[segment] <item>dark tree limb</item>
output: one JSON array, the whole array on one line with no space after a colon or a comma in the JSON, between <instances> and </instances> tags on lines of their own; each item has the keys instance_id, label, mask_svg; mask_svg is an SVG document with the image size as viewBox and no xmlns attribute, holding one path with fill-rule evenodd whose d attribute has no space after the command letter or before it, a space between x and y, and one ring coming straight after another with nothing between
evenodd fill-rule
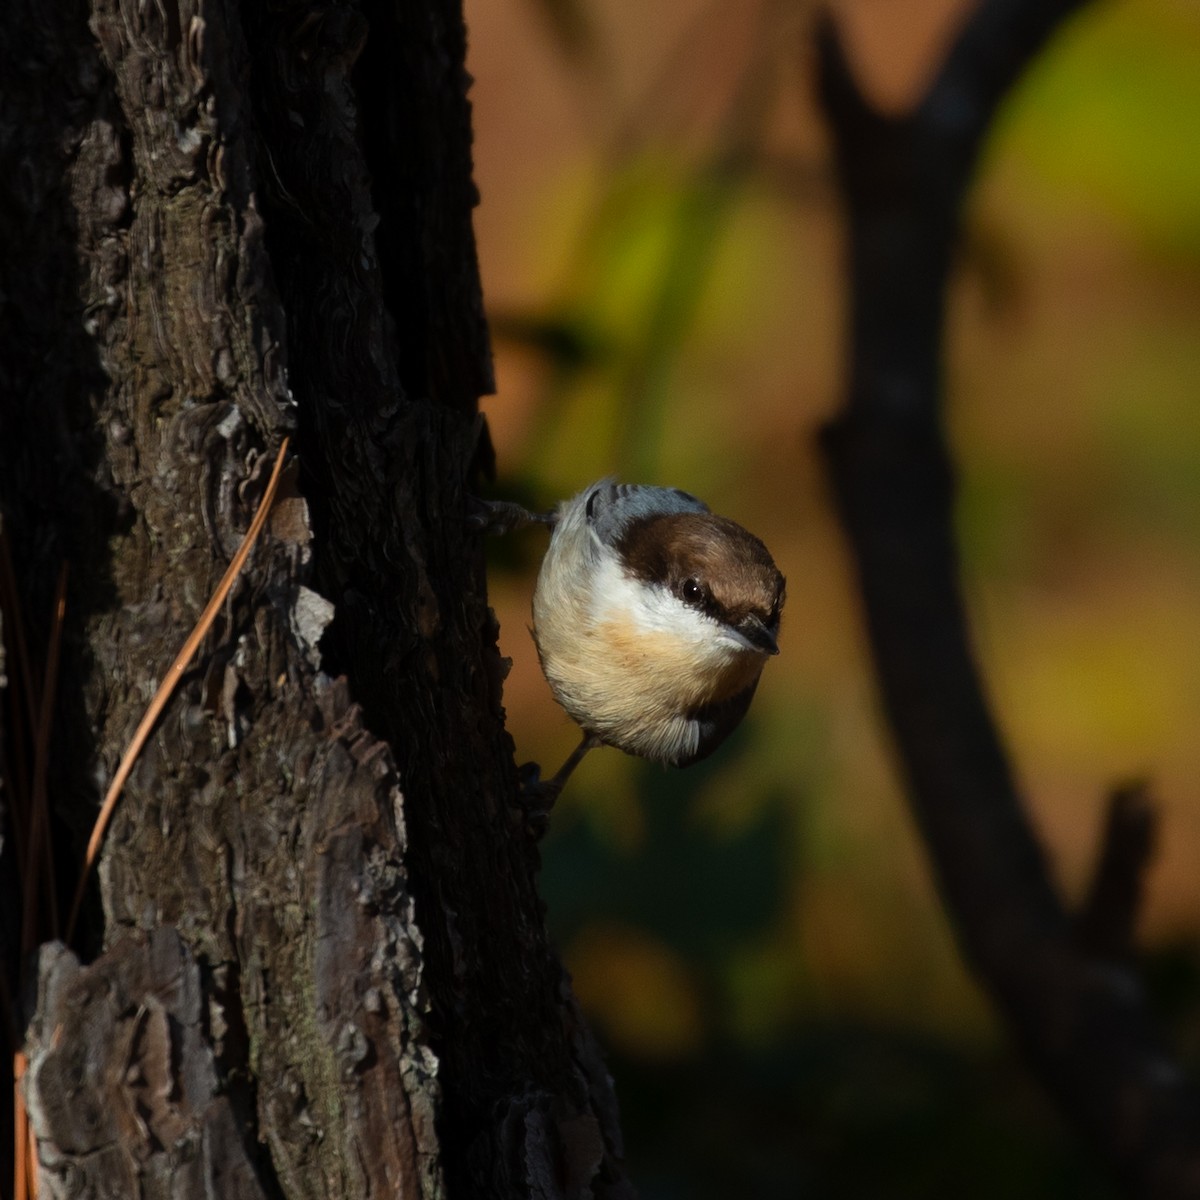
<instances>
[{"instance_id":1,"label":"dark tree limb","mask_svg":"<svg viewBox=\"0 0 1200 1200\"><path fill-rule=\"evenodd\" d=\"M969 18L919 106L900 118L877 113L856 84L831 17L818 30L821 98L832 133L839 184L847 213L851 299L848 396L842 413L824 430L823 441L838 504L855 553L877 674L913 806L964 954L1060 1107L1135 1194L1159 1197L1200 1196L1200 1101L1162 1042L1142 987L1130 968L1083 941L1054 884L1028 820L976 667L961 590L953 527L954 473L941 422L945 291L970 178L997 104L1057 27L1083 0L983 0ZM1129 930L1144 852L1118 855L1095 892L1117 897L1109 928ZM1133 820L1113 816L1123 836Z\"/></svg>"},{"instance_id":2,"label":"dark tree limb","mask_svg":"<svg viewBox=\"0 0 1200 1200\"><path fill-rule=\"evenodd\" d=\"M1155 850L1157 833L1157 813L1145 783L1134 782L1116 788L1110 798L1102 839L1093 874L1076 922L1076 938L1083 950L1092 956L1110 959L1128 959L1134 951L1136 922L1144 892L1145 870Z\"/></svg>"}]
</instances>

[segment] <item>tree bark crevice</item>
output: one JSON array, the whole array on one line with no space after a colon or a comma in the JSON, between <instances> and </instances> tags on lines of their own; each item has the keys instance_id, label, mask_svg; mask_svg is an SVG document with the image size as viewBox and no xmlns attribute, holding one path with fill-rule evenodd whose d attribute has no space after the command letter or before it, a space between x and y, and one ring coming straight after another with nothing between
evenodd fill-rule
<instances>
[{"instance_id":1,"label":"tree bark crevice","mask_svg":"<svg viewBox=\"0 0 1200 1200\"><path fill-rule=\"evenodd\" d=\"M61 559L73 563L62 698L55 728L54 811L82 846L99 798L150 696L239 541L280 437L295 430L299 467L213 629L133 769L106 840L83 931L94 964L43 954L42 972L122 972L130 949L179 938L183 977L199 989L202 1019L181 1069L214 1072L225 1095L207 1137L233 1136L266 1197L506 1195L548 1194L627 1195L611 1088L548 940L534 882L539 857L516 807L516 776L497 683L502 675L479 546L462 517L484 436L476 401L492 380L471 230L469 118L460 5L439 0L420 16L401 6L235 5L223 0L79 0L50 9L20 0L0 19L7 108L0 115L0 164L6 168L0 235L15 251L0 264L0 385L19 401L0 410L0 496L29 613L45 612ZM132 1122L117 1138L146 1196L161 1195L185 1141ZM101 1160L71 1152L67 1128L39 1118L39 1152L69 1189L103 1180ZM137 1083L105 1075L97 1103L136 1112ZM80 1056L91 1010L81 1001L54 1052ZM29 1032L38 1052L50 1019L46 986ZM41 1113L53 1107L40 1071L28 1091ZM132 997L111 1020L124 1029L142 1004ZM172 1197L211 1195L189 1174Z\"/></svg>"}]
</instances>

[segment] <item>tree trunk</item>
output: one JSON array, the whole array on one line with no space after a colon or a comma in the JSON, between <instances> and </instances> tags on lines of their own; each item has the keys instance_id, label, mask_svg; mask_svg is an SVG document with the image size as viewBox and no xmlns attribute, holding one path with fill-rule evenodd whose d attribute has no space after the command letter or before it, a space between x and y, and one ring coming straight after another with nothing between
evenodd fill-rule
<instances>
[{"instance_id":1,"label":"tree trunk","mask_svg":"<svg viewBox=\"0 0 1200 1200\"><path fill-rule=\"evenodd\" d=\"M628 1196L612 1088L547 936L534 882L539 857L520 808L480 548L463 523L465 500L489 451L476 400L492 383L471 228L470 125L459 0L353 4L11 0L0 17L0 496L29 648L45 646L60 562L71 568L48 784L62 898L70 896L99 799L152 694L241 539L285 433L296 451L266 531L137 763L120 800L72 949L45 917L39 956L21 963L14 920L5 929L8 978L27 977L27 1096L45 1194L245 1197ZM6 837L6 891L17 868Z\"/></svg>"}]
</instances>

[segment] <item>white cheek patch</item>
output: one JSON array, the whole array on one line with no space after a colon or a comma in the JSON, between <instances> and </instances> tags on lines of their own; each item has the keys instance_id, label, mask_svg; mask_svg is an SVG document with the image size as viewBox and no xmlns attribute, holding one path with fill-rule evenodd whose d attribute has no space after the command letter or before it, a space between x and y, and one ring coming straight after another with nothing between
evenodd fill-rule
<instances>
[{"instance_id":1,"label":"white cheek patch","mask_svg":"<svg viewBox=\"0 0 1200 1200\"><path fill-rule=\"evenodd\" d=\"M597 565L592 592L592 617L598 623L619 620L646 634L656 633L701 644L710 643L719 635L720 625L699 611L685 604L665 588L647 584L626 574L612 553L604 556Z\"/></svg>"}]
</instances>

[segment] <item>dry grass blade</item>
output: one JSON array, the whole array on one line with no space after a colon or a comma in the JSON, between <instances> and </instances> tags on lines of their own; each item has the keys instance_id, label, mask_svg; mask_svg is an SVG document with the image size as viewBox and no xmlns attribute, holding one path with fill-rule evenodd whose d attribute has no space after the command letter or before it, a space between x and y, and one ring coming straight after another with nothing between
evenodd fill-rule
<instances>
[{"instance_id":1,"label":"dry grass blade","mask_svg":"<svg viewBox=\"0 0 1200 1200\"><path fill-rule=\"evenodd\" d=\"M23 883L22 954L28 954L36 944L39 882L46 892L50 913L50 936L57 937L58 919L56 890L50 841L47 801L47 779L49 746L66 604L67 564L63 563L59 574L36 728L27 850L25 856L26 870Z\"/></svg>"},{"instance_id":2,"label":"dry grass blade","mask_svg":"<svg viewBox=\"0 0 1200 1200\"><path fill-rule=\"evenodd\" d=\"M25 1056L21 1051L16 1051L13 1060L14 1112L14 1200L32 1200L36 1197L37 1187L33 1164L27 1159L30 1146L28 1116L23 1100L22 1083L27 1063Z\"/></svg>"},{"instance_id":3,"label":"dry grass blade","mask_svg":"<svg viewBox=\"0 0 1200 1200\"><path fill-rule=\"evenodd\" d=\"M242 568L268 516L279 481L289 440L284 437L266 490L242 542L194 628L177 656L142 718L120 763L98 814L86 852L66 929L66 940L71 941L87 883L121 791L154 725L211 625Z\"/></svg>"},{"instance_id":4,"label":"dry grass blade","mask_svg":"<svg viewBox=\"0 0 1200 1200\"><path fill-rule=\"evenodd\" d=\"M12 626L11 648L16 652L16 660L28 725L31 730L35 727L38 706L34 690L33 678L18 597L19 595L9 542L4 523L0 521L0 593L4 597L6 617Z\"/></svg>"},{"instance_id":5,"label":"dry grass blade","mask_svg":"<svg viewBox=\"0 0 1200 1200\"><path fill-rule=\"evenodd\" d=\"M24 880L26 873L25 858L31 790L27 743L32 740L36 719L36 706L29 671L29 655L25 639L8 535L4 521L0 518L0 611L10 685L4 690L9 716L5 754L0 762L4 770L3 781L19 880Z\"/></svg>"}]
</instances>

